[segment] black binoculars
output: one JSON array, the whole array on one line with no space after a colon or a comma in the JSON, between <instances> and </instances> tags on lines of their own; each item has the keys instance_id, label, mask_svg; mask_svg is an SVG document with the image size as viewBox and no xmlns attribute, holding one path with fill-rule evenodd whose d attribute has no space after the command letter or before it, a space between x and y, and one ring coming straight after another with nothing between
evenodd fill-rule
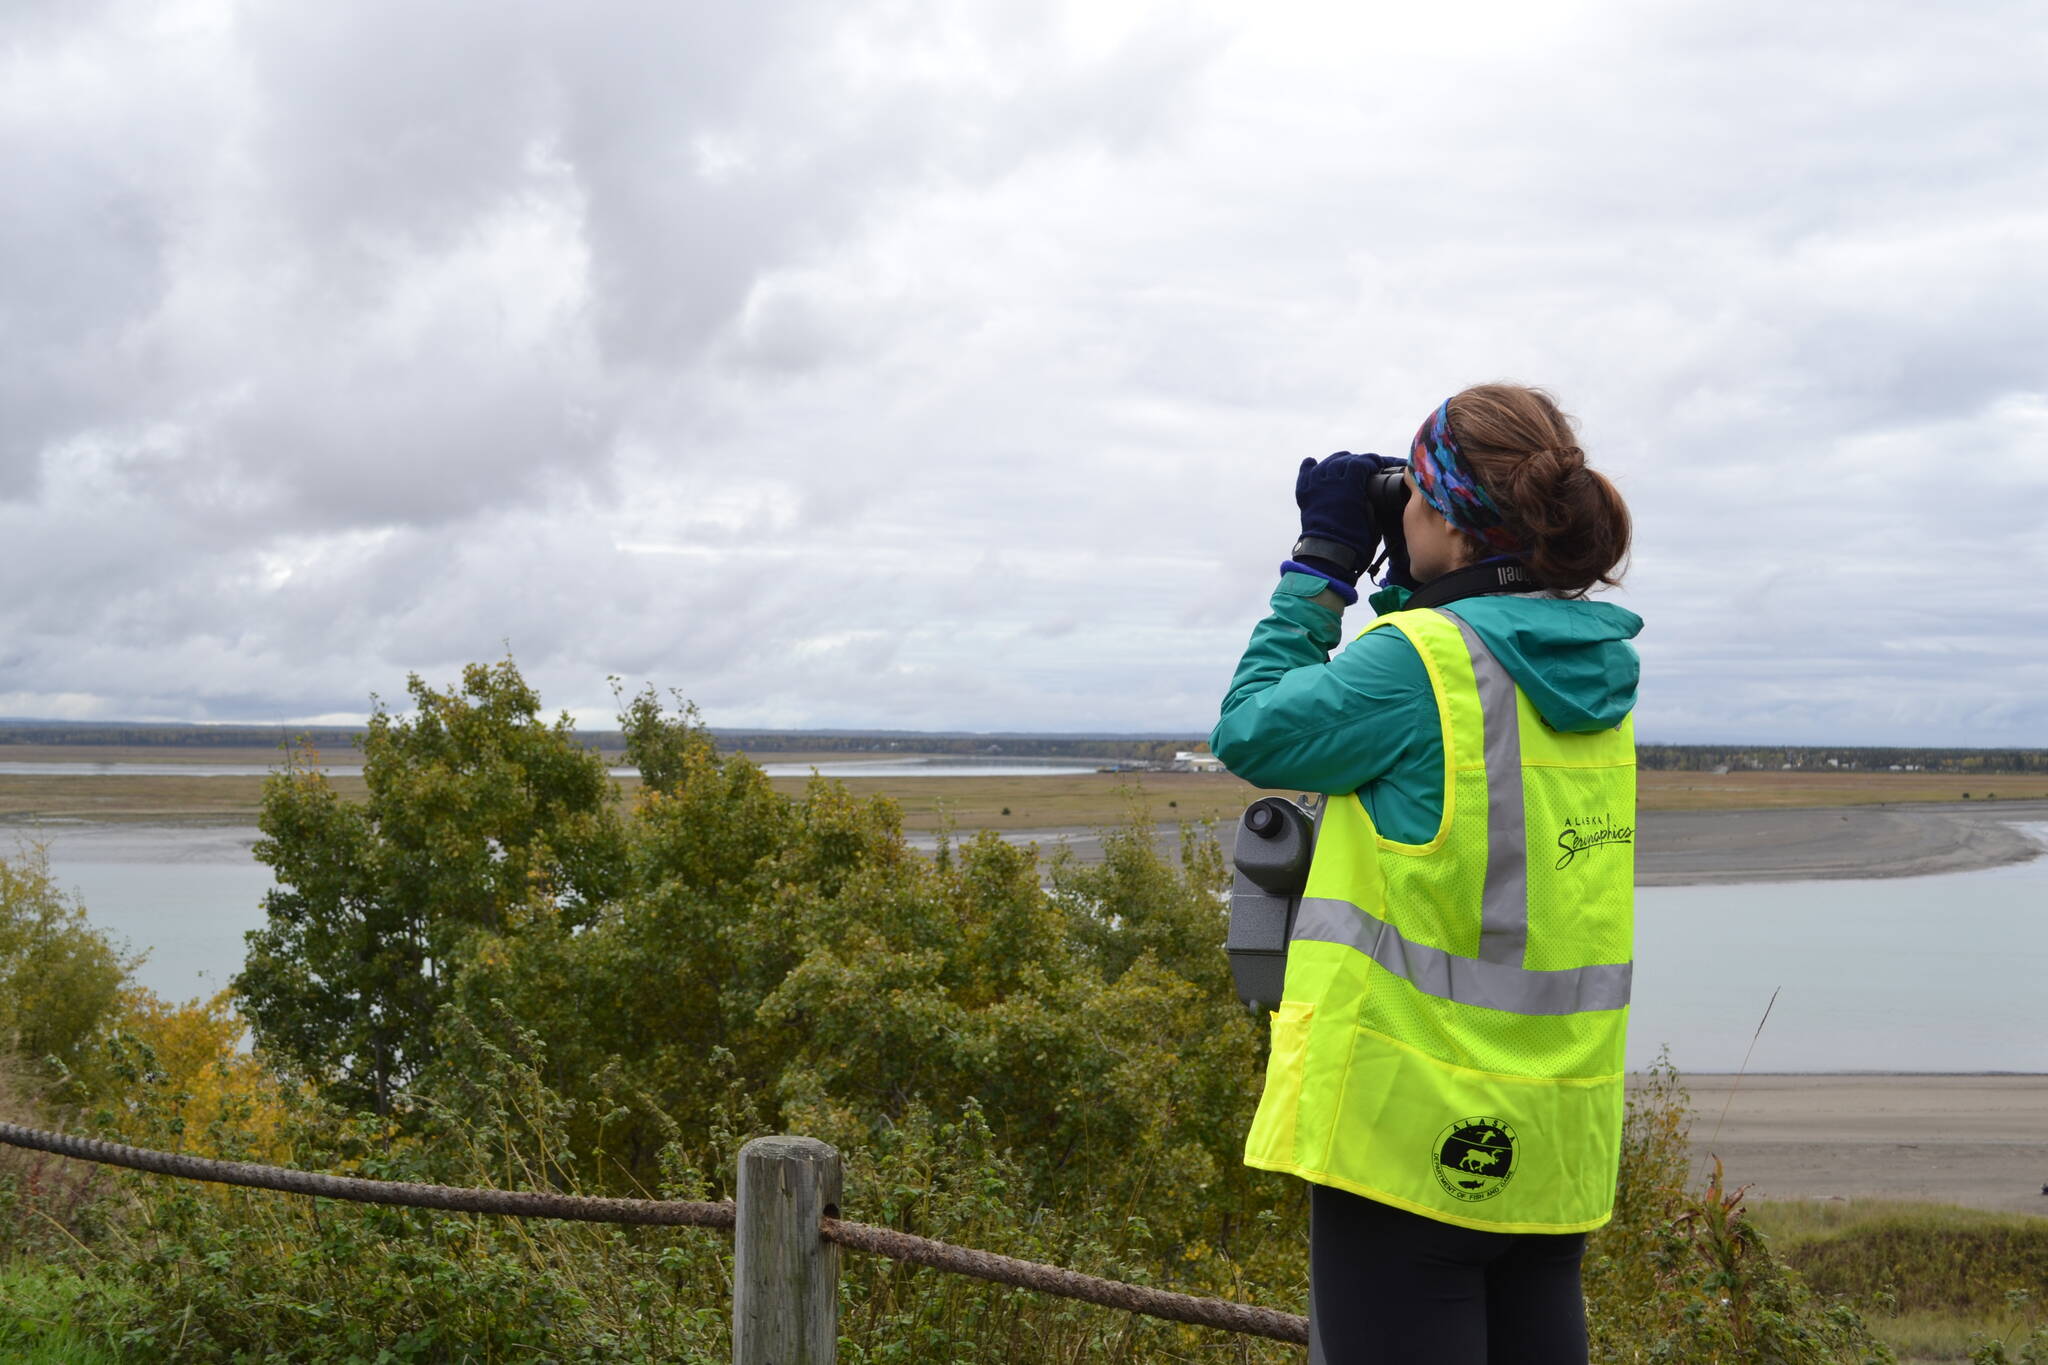
<instances>
[{"instance_id":1,"label":"black binoculars","mask_svg":"<svg viewBox=\"0 0 2048 1365\"><path fill-rule=\"evenodd\" d=\"M1366 503L1373 530L1382 539L1382 550L1366 571L1375 575L1391 560L1404 571L1408 562L1402 513L1410 494L1407 465L1377 471L1366 478Z\"/></svg>"}]
</instances>

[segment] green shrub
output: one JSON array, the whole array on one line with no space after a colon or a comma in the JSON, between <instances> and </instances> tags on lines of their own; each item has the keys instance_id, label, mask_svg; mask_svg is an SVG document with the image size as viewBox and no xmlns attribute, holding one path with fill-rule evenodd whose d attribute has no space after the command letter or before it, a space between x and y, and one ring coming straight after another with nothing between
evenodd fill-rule
<instances>
[{"instance_id":1,"label":"green shrub","mask_svg":"<svg viewBox=\"0 0 2048 1365\"><path fill-rule=\"evenodd\" d=\"M18 1104L40 1098L56 1104L85 1102L98 1094L97 1043L100 1032L116 1012L128 972L138 961L89 924L84 908L51 878L43 848L32 845L0 859L0 1067L7 1071Z\"/></svg>"},{"instance_id":2,"label":"green shrub","mask_svg":"<svg viewBox=\"0 0 2048 1365\"><path fill-rule=\"evenodd\" d=\"M1772 1253L1746 1212L1742 1190L1726 1191L1719 1162L1705 1190L1687 1189L1689 1099L1668 1059L1663 1059L1630 1091L1615 1218L1590 1239L1585 1271L1593 1361L1782 1362L1787 1365L1828 1362L1888 1362L1893 1356L1851 1307L1819 1299Z\"/></svg>"},{"instance_id":3,"label":"green shrub","mask_svg":"<svg viewBox=\"0 0 2048 1365\"><path fill-rule=\"evenodd\" d=\"M728 1355L729 1239L701 1230L615 1227L383 1209L129 1175L121 1179L138 1212L99 1239L71 1314L101 1341L136 1353L202 1361L405 1359L724 1360ZM1305 1296L1305 1186L1275 1179L1271 1199L1211 1241L1196 1240L1172 1204L1117 1207L1083 1183L1035 1203L1032 1155L1002 1146L980 1105L969 1099L947 1116L914 1102L884 1128L847 1147L845 1216L1117 1278L1299 1309ZM1683 1171L1684 1095L1667 1067L1633 1098L1624 1167L1630 1193L1589 1254L1587 1280L1596 1361L1887 1361L1852 1313L1822 1305L1770 1256L1733 1195L1654 1181ZM477 1066L466 1093L421 1101L405 1118L344 1115L305 1100L292 1118L299 1164L369 1177L576 1191L604 1160L571 1144L580 1104L549 1089L541 1040L500 1011L479 1026L458 1015L451 1025ZM851 1253L844 1258L841 1352L847 1360L1298 1360L1292 1348L1149 1320ZM729 1196L738 1146L764 1128L759 1093L725 1055L715 1065L723 1079L703 1096L704 1144L668 1143L651 1194L682 1199ZM136 1139L175 1144L171 1112L143 1075L127 1120ZM797 1130L830 1135L832 1109L797 1114ZM613 1094L608 1113L582 1116L596 1132L639 1099Z\"/></svg>"}]
</instances>

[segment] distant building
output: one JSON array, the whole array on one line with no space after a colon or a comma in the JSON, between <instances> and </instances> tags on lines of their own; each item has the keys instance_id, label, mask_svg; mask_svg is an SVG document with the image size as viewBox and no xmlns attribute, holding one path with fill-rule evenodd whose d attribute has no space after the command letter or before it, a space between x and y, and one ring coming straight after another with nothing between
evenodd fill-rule
<instances>
[{"instance_id":1,"label":"distant building","mask_svg":"<svg viewBox=\"0 0 2048 1365\"><path fill-rule=\"evenodd\" d=\"M1175 755L1170 768L1175 771L1202 772L1220 772L1225 769L1221 760L1211 753L1192 751L1178 751Z\"/></svg>"}]
</instances>

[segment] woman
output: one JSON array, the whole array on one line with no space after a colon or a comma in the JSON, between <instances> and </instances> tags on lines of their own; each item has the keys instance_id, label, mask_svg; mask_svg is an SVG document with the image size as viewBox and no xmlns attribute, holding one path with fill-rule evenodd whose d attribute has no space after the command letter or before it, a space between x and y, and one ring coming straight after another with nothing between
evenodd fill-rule
<instances>
[{"instance_id":1,"label":"woman","mask_svg":"<svg viewBox=\"0 0 2048 1365\"><path fill-rule=\"evenodd\" d=\"M1611 1216L1623 1109L1622 1070L1630 970L1635 807L1633 727L1639 617L1584 594L1617 581L1631 526L1622 497L1586 463L1568 419L1542 390L1491 383L1449 398L1417 432L1408 464L1349 452L1303 463L1296 490L1305 532L1237 669L1211 747L1231 770L1257 786L1325 793L1314 861L1293 928L1263 1097L1247 1141L1247 1163L1311 1181L1311 1360L1347 1362L1585 1362L1587 1350L1579 1267L1587 1232ZM1368 483L1391 470L1408 489L1371 626L1334 659L1342 612L1379 545Z\"/></svg>"}]
</instances>

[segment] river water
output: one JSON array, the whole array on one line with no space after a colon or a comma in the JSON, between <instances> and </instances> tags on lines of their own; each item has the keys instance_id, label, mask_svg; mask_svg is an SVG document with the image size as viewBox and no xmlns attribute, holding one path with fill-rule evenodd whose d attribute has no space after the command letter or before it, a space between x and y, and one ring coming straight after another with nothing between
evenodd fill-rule
<instances>
[{"instance_id":1,"label":"river water","mask_svg":"<svg viewBox=\"0 0 2048 1365\"><path fill-rule=\"evenodd\" d=\"M997 757L907 756L898 758L762 763L761 768L770 777L806 777L814 771L825 777L930 778L1048 776L1093 774L1107 761ZM276 770L275 764L108 762L7 762L0 762L0 776L129 776L224 777L264 776ZM361 776L362 764L322 764L322 770L334 776ZM610 768L613 777L637 776L637 769L625 766Z\"/></svg>"},{"instance_id":2,"label":"river water","mask_svg":"<svg viewBox=\"0 0 2048 1365\"><path fill-rule=\"evenodd\" d=\"M1665 1044L1682 1071L1735 1071L1755 1041L1748 1069L1761 1072L1839 1071L2048 1072L2048 858L1994 869L1915 878L1640 889L1630 1064L1645 1065ZM222 987L239 965L245 932L262 924L261 898L272 884L268 870L250 857L255 829L49 823L39 827L55 876L79 895L95 923L150 954L138 978L160 994L181 998ZM1755 1033L1775 990L1778 997L1760 1036ZM2027 830L2048 845L2048 825ZM0 855L14 852L0 833Z\"/></svg>"}]
</instances>

